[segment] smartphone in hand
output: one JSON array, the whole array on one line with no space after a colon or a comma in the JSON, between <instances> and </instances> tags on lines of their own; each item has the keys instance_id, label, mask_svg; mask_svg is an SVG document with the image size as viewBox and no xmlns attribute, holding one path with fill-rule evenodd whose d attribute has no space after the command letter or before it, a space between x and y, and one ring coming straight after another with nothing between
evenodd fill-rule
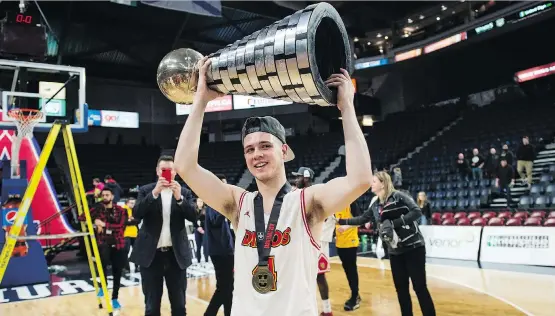
<instances>
[{"instance_id":1,"label":"smartphone in hand","mask_svg":"<svg viewBox=\"0 0 555 316\"><path fill-rule=\"evenodd\" d=\"M164 177L170 184L172 180L171 177L171 169L162 169L162 177Z\"/></svg>"}]
</instances>

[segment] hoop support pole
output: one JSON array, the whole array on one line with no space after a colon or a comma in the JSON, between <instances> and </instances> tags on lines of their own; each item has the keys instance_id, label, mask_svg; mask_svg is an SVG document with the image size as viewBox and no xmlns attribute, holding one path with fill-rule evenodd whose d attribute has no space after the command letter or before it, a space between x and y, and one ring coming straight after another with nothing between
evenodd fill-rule
<instances>
[{"instance_id":1,"label":"hoop support pole","mask_svg":"<svg viewBox=\"0 0 555 316\"><path fill-rule=\"evenodd\" d=\"M81 222L81 229L90 233L90 237L86 235L84 238L85 246L94 287L97 294L98 292L98 285L90 248L92 247L92 251L96 260L96 265L107 310L111 316L113 309L108 293L105 275L103 269L96 239L94 236L94 230L82 179L80 168L78 161L73 137L71 129L69 125L64 125L62 132L70 173L72 186L73 188L79 215L85 213L86 223L86 228L85 223ZM97 297L99 305L102 308L101 298ZM89 246L89 239L91 244Z\"/></svg>"},{"instance_id":2,"label":"hoop support pole","mask_svg":"<svg viewBox=\"0 0 555 316\"><path fill-rule=\"evenodd\" d=\"M26 217L42 176L44 170L49 157L51 153L60 130L61 125L54 125L49 133L37 164L33 171L29 184L25 191L22 201L17 212L15 220L10 232L11 235L19 236L24 220ZM0 256L0 282L2 281L17 240L8 235Z\"/></svg>"}]
</instances>

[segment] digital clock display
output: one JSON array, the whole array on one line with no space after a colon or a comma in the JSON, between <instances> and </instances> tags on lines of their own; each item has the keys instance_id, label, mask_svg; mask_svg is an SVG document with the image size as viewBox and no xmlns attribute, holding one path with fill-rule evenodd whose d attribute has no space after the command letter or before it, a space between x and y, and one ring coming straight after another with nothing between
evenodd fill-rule
<instances>
[{"instance_id":1,"label":"digital clock display","mask_svg":"<svg viewBox=\"0 0 555 316\"><path fill-rule=\"evenodd\" d=\"M35 15L28 12L27 13L13 12L9 12L8 15L8 23L11 24L25 25L34 26L40 23L39 19L37 19Z\"/></svg>"},{"instance_id":2,"label":"digital clock display","mask_svg":"<svg viewBox=\"0 0 555 316\"><path fill-rule=\"evenodd\" d=\"M16 23L28 24L32 24L33 22L33 18L31 15L17 14L15 18Z\"/></svg>"}]
</instances>

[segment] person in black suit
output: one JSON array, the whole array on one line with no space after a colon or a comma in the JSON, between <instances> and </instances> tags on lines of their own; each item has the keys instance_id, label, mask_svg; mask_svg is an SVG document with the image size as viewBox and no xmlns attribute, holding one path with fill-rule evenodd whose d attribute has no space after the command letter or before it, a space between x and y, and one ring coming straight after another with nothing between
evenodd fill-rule
<instances>
[{"instance_id":1,"label":"person in black suit","mask_svg":"<svg viewBox=\"0 0 555 316\"><path fill-rule=\"evenodd\" d=\"M185 219L196 222L195 204L190 190L183 188L174 180L175 174L173 156L163 156L159 158L156 170L159 178L157 182L146 185L140 188L133 214L136 220L142 221L142 225L135 243L130 260L141 267L142 288L145 298L145 316L159 316L164 280L165 280L171 307L171 316L181 316L186 315L185 296L187 282L186 275L186 270L192 263L187 231L185 225ZM162 174L171 172L170 182Z\"/></svg>"}]
</instances>

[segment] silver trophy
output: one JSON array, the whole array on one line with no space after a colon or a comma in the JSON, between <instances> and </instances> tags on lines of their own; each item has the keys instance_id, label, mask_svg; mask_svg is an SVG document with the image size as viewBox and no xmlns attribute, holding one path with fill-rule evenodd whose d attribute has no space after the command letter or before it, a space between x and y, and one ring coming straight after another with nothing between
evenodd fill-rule
<instances>
[{"instance_id":1,"label":"silver trophy","mask_svg":"<svg viewBox=\"0 0 555 316\"><path fill-rule=\"evenodd\" d=\"M210 88L226 94L247 95L276 99L292 102L326 106L335 105L337 100L337 91L326 86L324 82L334 73L339 73L340 68L346 69L349 73L353 72L352 54L346 29L338 12L327 2L312 5L268 26L209 55L211 67L208 72L207 81ZM157 75L157 82L162 93L173 102L181 104L192 104L198 78L197 62L204 57L193 49L177 49L166 55L159 64Z\"/></svg>"}]
</instances>

